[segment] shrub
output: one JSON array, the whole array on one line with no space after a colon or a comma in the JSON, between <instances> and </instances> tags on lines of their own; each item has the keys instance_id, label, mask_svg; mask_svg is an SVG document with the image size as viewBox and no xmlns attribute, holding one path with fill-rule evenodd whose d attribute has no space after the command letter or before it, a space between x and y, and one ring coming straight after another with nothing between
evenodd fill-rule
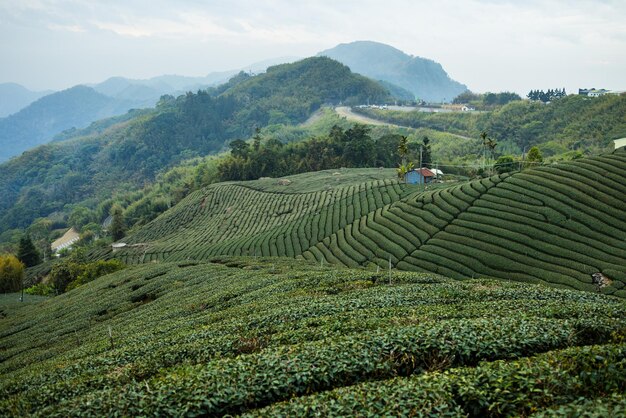
<instances>
[{"instance_id":1,"label":"shrub","mask_svg":"<svg viewBox=\"0 0 626 418\"><path fill-rule=\"evenodd\" d=\"M0 256L0 292L12 292L20 290L24 274L25 265L18 260L14 255L6 255L4 256Z\"/></svg>"}]
</instances>

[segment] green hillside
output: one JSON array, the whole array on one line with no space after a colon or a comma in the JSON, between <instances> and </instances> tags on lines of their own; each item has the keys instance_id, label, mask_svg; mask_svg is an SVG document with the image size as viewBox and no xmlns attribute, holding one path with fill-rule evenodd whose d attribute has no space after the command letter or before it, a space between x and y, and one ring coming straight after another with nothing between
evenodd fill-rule
<instances>
[{"instance_id":1,"label":"green hillside","mask_svg":"<svg viewBox=\"0 0 626 418\"><path fill-rule=\"evenodd\" d=\"M480 154L481 150L479 135L484 131L498 142L497 152L519 155L533 146L538 146L545 157L556 156L577 151L587 155L595 155L613 150L613 140L626 136L626 96L611 95L595 98L576 95L571 95L546 104L534 101L514 101L493 111L487 112L453 112L445 113L411 112L355 108L354 111L391 123L417 128L430 128L439 131L445 131L475 138L474 142L458 151L456 157L467 157L467 154Z\"/></svg>"},{"instance_id":2,"label":"green hillside","mask_svg":"<svg viewBox=\"0 0 626 418\"><path fill-rule=\"evenodd\" d=\"M286 259L214 258L211 263L180 262L142 265L111 274L57 297L19 307L4 308L5 295L0 301L0 416L217 416L241 414L247 416L506 416L538 413L595 411L599 415L624 409L626 350L626 303L610 296L490 280L453 281L436 275L394 272L390 284L387 275L360 270L339 269Z\"/></svg>"},{"instance_id":3,"label":"green hillside","mask_svg":"<svg viewBox=\"0 0 626 418\"><path fill-rule=\"evenodd\" d=\"M252 77L240 75L220 89L190 93L178 97L164 96L155 109L137 114L112 126L102 124L64 136L65 141L38 147L0 165L0 233L12 228L26 228L34 219L65 210L78 202L94 210L98 200L103 200L118 192L141 189L146 182L152 182L158 173L188 159L221 151L231 139L250 137L255 128L272 123L295 124L303 122L323 104L360 101L370 97L374 100L383 100L388 97L388 92L376 82L352 73L344 65L326 58L310 58L295 63L271 67L267 73Z\"/></svg>"},{"instance_id":4,"label":"green hillside","mask_svg":"<svg viewBox=\"0 0 626 418\"><path fill-rule=\"evenodd\" d=\"M593 291L592 274L602 273L612 281L602 291L626 297L626 220L625 187L623 181L626 170L626 151L498 176L446 188L423 192L419 187L397 184L392 170L363 170L342 181L348 169L287 177L288 186L275 179L238 183L216 184L196 192L125 240L127 247L102 256L119 258L128 263L195 259L200 260L217 255L252 255L297 257L351 267L376 265L385 268L390 261L394 268L436 273L455 278L488 277ZM374 173L380 179L370 180L369 173ZM317 192L307 188L317 183Z\"/></svg>"}]
</instances>

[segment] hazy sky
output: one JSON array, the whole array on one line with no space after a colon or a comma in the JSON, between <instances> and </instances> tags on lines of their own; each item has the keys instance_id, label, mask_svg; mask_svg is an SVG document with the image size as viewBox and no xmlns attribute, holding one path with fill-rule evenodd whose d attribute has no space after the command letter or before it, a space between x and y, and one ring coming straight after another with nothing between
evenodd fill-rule
<instances>
[{"instance_id":1,"label":"hazy sky","mask_svg":"<svg viewBox=\"0 0 626 418\"><path fill-rule=\"evenodd\" d=\"M626 0L607 1L391 0L312 0L308 1L266 0L137 0L82 1L78 0L0 0L0 82L17 82L31 89L60 89L81 83L98 82L115 75L136 78L147 78L161 74L204 75L212 71L240 68L257 61L283 56L309 56L338 44L358 40L371 40L389 44L410 54L429 58L441 63L450 76L478 92L512 90L523 94L534 88L545 89L564 86L571 93L579 87L603 87L613 89L626 89Z\"/></svg>"}]
</instances>

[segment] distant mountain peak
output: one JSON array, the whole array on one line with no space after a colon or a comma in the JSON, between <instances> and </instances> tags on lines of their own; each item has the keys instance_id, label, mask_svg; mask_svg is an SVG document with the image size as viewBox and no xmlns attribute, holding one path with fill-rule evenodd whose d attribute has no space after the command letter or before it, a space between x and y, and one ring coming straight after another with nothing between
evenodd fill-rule
<instances>
[{"instance_id":1,"label":"distant mountain peak","mask_svg":"<svg viewBox=\"0 0 626 418\"><path fill-rule=\"evenodd\" d=\"M415 98L433 102L450 101L459 94L467 90L467 86L451 79L440 64L431 59L410 55L392 46L373 41L363 40L340 44L333 48L320 52L318 55L332 58L348 66L353 71L374 79L384 81L403 88L414 94Z\"/></svg>"}]
</instances>

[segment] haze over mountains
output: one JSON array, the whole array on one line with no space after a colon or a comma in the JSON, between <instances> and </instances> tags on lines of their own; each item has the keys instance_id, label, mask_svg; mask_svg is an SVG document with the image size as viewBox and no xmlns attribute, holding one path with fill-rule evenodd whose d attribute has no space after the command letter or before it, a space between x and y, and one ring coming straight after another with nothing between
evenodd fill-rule
<instances>
[{"instance_id":1,"label":"haze over mountains","mask_svg":"<svg viewBox=\"0 0 626 418\"><path fill-rule=\"evenodd\" d=\"M10 83L0 83L0 118L10 115L17 112L36 100L53 92L51 91L32 91L16 83L8 82Z\"/></svg>"},{"instance_id":2,"label":"haze over mountains","mask_svg":"<svg viewBox=\"0 0 626 418\"><path fill-rule=\"evenodd\" d=\"M238 70L213 72L201 77L194 77L174 75L164 75L146 79L131 79L123 77L112 77L100 83L86 86L79 86L45 96L45 92L32 92L16 84L8 83L0 85L0 115L12 114L0 120L0 162L38 145L52 140L54 136L67 129L74 128L80 129L99 119L124 114L129 110L153 107L162 95L177 96L190 91L194 92L225 83L240 71L259 73L266 71L269 66L296 61L297 57L282 57L255 63ZM330 57L348 66L353 71L378 81L398 100L413 100L417 98L428 101L450 100L468 88L464 85L450 79L439 63L433 61L408 55L390 46L374 42L360 41L341 45L318 54Z\"/></svg>"},{"instance_id":3,"label":"haze over mountains","mask_svg":"<svg viewBox=\"0 0 626 418\"><path fill-rule=\"evenodd\" d=\"M440 64L432 60L420 57L411 56L391 46L376 42L368 41L357 41L351 43L341 44L331 49L320 52L318 55L330 57L350 67L352 71L366 76L376 80L382 80L400 87L413 93L417 99L433 102L450 101L458 95L468 89L465 85L451 79Z\"/></svg>"},{"instance_id":4,"label":"haze over mountains","mask_svg":"<svg viewBox=\"0 0 626 418\"><path fill-rule=\"evenodd\" d=\"M283 57L263 61L249 65L243 69L209 73L203 77L193 77L174 75L165 75L142 80L119 77L112 77L100 83L87 86L81 85L58 92L32 92L15 83L0 84L0 109L7 108L9 116L0 119L0 163L38 145L51 141L56 135L70 128L85 128L91 123L101 119L123 114L132 109L137 109L154 107L161 96L166 95L177 96L190 91L194 92L225 83L238 72L260 73L265 71L268 66L295 61L297 57Z\"/></svg>"}]
</instances>

